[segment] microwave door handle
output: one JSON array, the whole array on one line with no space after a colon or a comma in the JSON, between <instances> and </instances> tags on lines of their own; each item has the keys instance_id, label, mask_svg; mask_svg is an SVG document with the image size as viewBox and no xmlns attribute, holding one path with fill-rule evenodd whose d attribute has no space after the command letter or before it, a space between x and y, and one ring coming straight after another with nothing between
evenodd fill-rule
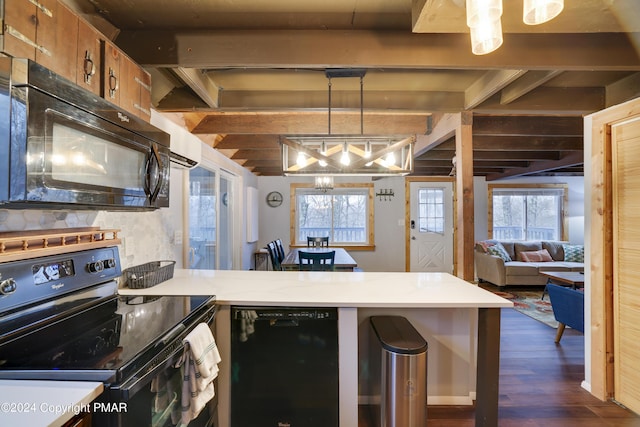
<instances>
[{"instance_id":1,"label":"microwave door handle","mask_svg":"<svg viewBox=\"0 0 640 427\"><path fill-rule=\"evenodd\" d=\"M152 144L152 149L147 163L147 167L145 183L145 190L148 195L151 203L155 202L157 198L163 183L164 178L162 173L160 172L162 169L162 161L159 155L156 144ZM157 165L158 177L152 190L151 174L153 162Z\"/></svg>"}]
</instances>

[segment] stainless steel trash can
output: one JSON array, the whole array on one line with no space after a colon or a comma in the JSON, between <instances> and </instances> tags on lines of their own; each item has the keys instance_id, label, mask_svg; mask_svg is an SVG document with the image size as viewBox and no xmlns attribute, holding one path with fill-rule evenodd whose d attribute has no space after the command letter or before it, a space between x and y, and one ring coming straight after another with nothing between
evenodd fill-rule
<instances>
[{"instance_id":1,"label":"stainless steel trash can","mask_svg":"<svg viewBox=\"0 0 640 427\"><path fill-rule=\"evenodd\" d=\"M427 420L427 355L428 345L425 340L406 318L399 316L371 316L370 321L371 328L370 341L371 348L369 364L370 368L370 391L375 396L380 396L379 408L374 403L373 425L384 427L425 427Z\"/></svg>"}]
</instances>

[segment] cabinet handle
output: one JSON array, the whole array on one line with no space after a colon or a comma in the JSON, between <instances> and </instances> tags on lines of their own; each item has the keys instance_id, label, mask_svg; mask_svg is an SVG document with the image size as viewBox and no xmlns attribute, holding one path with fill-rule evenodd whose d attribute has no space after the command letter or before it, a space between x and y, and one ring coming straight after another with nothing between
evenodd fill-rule
<instances>
[{"instance_id":1,"label":"cabinet handle","mask_svg":"<svg viewBox=\"0 0 640 427\"><path fill-rule=\"evenodd\" d=\"M92 59L91 58L91 53L87 50L85 53L84 65L83 69L84 77L84 82L89 85L91 81L91 77L95 74L95 65Z\"/></svg>"},{"instance_id":2,"label":"cabinet handle","mask_svg":"<svg viewBox=\"0 0 640 427\"><path fill-rule=\"evenodd\" d=\"M118 88L118 80L114 73L113 69L111 67L109 70L109 96L113 99Z\"/></svg>"},{"instance_id":3,"label":"cabinet handle","mask_svg":"<svg viewBox=\"0 0 640 427\"><path fill-rule=\"evenodd\" d=\"M33 47L42 53L52 57L52 53L43 46L39 45L21 33L13 27L9 25L5 25L5 32L32 47Z\"/></svg>"}]
</instances>

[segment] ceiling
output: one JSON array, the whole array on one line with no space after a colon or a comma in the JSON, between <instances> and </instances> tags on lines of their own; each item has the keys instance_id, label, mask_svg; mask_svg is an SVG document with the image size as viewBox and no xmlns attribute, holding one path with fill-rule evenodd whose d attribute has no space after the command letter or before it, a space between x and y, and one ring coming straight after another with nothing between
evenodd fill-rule
<instances>
[{"instance_id":1,"label":"ceiling","mask_svg":"<svg viewBox=\"0 0 640 427\"><path fill-rule=\"evenodd\" d=\"M75 8L153 75L152 103L158 111L171 112L194 134L257 175L282 175L280 135L327 134L330 116L332 134L360 134L381 135L413 135L427 139L443 113L473 112L474 174L491 180L520 175L581 175L583 171L583 116L640 95L640 3L636 0L567 0L563 14L546 24L531 27L522 23L522 0L504 0L503 27L504 43L496 52L481 56L472 55L463 0L134 0L67 0ZM455 153L453 140L446 140L416 152L414 175L449 175ZM330 104L326 69L366 69L362 90L358 78L332 78Z\"/></svg>"}]
</instances>

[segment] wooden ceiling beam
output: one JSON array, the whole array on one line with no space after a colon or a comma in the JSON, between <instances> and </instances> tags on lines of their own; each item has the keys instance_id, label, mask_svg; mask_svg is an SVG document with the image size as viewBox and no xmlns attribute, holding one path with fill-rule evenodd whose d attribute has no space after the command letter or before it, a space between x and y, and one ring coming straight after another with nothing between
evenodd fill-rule
<instances>
[{"instance_id":1,"label":"wooden ceiling beam","mask_svg":"<svg viewBox=\"0 0 640 427\"><path fill-rule=\"evenodd\" d=\"M583 125L583 117L541 116L520 116L514 115L508 116L474 115L474 121L473 132L474 138L478 136L544 136L565 137L578 136L582 137L584 132Z\"/></svg>"},{"instance_id":2,"label":"wooden ceiling beam","mask_svg":"<svg viewBox=\"0 0 640 427\"><path fill-rule=\"evenodd\" d=\"M281 150L237 150L234 154L229 157L233 160L242 159L259 159L276 161L281 159Z\"/></svg>"},{"instance_id":3,"label":"wooden ceiling beam","mask_svg":"<svg viewBox=\"0 0 640 427\"><path fill-rule=\"evenodd\" d=\"M228 135L214 143L214 148L219 149L236 149L249 150L280 149L280 146L277 135L245 134L233 134Z\"/></svg>"},{"instance_id":4,"label":"wooden ceiling beam","mask_svg":"<svg viewBox=\"0 0 640 427\"><path fill-rule=\"evenodd\" d=\"M544 71L529 71L507 87L503 89L500 95L500 104L504 105L508 104L525 95L563 72L560 70L546 70Z\"/></svg>"},{"instance_id":5,"label":"wooden ceiling beam","mask_svg":"<svg viewBox=\"0 0 640 427\"><path fill-rule=\"evenodd\" d=\"M195 134L208 134L212 133L231 134L310 135L315 134L320 135L327 134L328 128L328 112L312 112L240 113L214 113L203 116L195 112L200 120L190 131ZM427 114L365 113L363 119L365 134L374 135L403 135L424 134L427 129ZM332 134L345 134L356 135L360 134L360 112L331 112L331 124ZM189 117L191 113L184 113L184 117Z\"/></svg>"},{"instance_id":6,"label":"wooden ceiling beam","mask_svg":"<svg viewBox=\"0 0 640 427\"><path fill-rule=\"evenodd\" d=\"M505 178L528 175L544 172L550 172L556 170L562 169L584 164L584 154L580 152L576 152L568 155L557 161L535 162L524 168L515 168L507 170L502 173L489 175L485 178L489 181Z\"/></svg>"},{"instance_id":7,"label":"wooden ceiling beam","mask_svg":"<svg viewBox=\"0 0 640 427\"><path fill-rule=\"evenodd\" d=\"M465 110L470 110L476 107L501 90L515 80L526 73L526 70L499 70L485 73L482 77L472 84L465 92Z\"/></svg>"},{"instance_id":8,"label":"wooden ceiling beam","mask_svg":"<svg viewBox=\"0 0 640 427\"><path fill-rule=\"evenodd\" d=\"M447 91L383 90L368 90L365 85L364 93L365 107L365 112L388 110L396 110L411 113L429 114L434 111L441 111L456 112L465 108L465 97L464 92ZM220 108L225 111L237 110L242 111L253 110L258 111L276 108L285 110L312 109L328 110L328 104L327 91L309 90L227 90L220 95ZM339 109L360 109L360 91L342 91L334 90L332 94L332 108Z\"/></svg>"},{"instance_id":9,"label":"wooden ceiling beam","mask_svg":"<svg viewBox=\"0 0 640 427\"><path fill-rule=\"evenodd\" d=\"M285 68L347 68L351 67L446 68L601 70L637 70L640 56L627 35L623 33L553 34L509 34L509 40L493 55L476 56L472 54L469 44L468 34L416 34L409 31L331 30L272 30L160 31L151 29L119 32L116 43L138 63L148 67L226 68L230 67Z\"/></svg>"}]
</instances>

